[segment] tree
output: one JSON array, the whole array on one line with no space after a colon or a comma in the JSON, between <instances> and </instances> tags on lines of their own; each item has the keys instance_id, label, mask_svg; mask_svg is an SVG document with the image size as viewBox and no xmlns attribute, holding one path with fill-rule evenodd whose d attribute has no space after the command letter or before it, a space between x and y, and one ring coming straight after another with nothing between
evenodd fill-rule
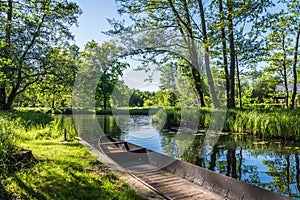
<instances>
[{"instance_id":1,"label":"tree","mask_svg":"<svg viewBox=\"0 0 300 200\"><path fill-rule=\"evenodd\" d=\"M109 103L115 86L117 83L120 76L122 76L122 71L129 65L119 61L119 53L122 52L122 48L118 47L114 42L106 42L101 45L94 41L92 41L87 43L83 52L81 56L82 57L81 70L88 69L92 68L92 70L96 70L99 75L96 88L95 94L96 106L100 106L102 101L103 108L107 109Z\"/></svg>"},{"instance_id":2,"label":"tree","mask_svg":"<svg viewBox=\"0 0 300 200\"><path fill-rule=\"evenodd\" d=\"M68 50L60 47L55 48L49 52L48 64L52 68L56 70L51 73L46 74L44 78L40 81L36 83L41 94L43 94L46 98L51 99L51 108L55 108L56 102L61 106L66 106L66 101L68 101L68 104L71 105L71 101L72 89L77 71L78 71L79 47L72 45Z\"/></svg>"},{"instance_id":3,"label":"tree","mask_svg":"<svg viewBox=\"0 0 300 200\"><path fill-rule=\"evenodd\" d=\"M227 107L229 108L231 103L229 102L231 102L230 97L231 99L230 93L229 74L228 70L227 51L226 39L225 24L225 17L223 9L223 5L222 0L218 0L219 14L220 21L218 22L220 23L222 47L223 65L224 73L225 85L226 89Z\"/></svg>"},{"instance_id":4,"label":"tree","mask_svg":"<svg viewBox=\"0 0 300 200\"><path fill-rule=\"evenodd\" d=\"M176 62L168 62L167 64L160 66L162 67L158 70L161 72L160 83L160 84L159 88L164 91L167 90L171 89L175 90L176 86L175 80L178 75L177 71L177 67L178 63Z\"/></svg>"},{"instance_id":5,"label":"tree","mask_svg":"<svg viewBox=\"0 0 300 200\"><path fill-rule=\"evenodd\" d=\"M251 58L256 51L258 55L260 51L257 44L262 44L257 41L262 37L258 36L252 36L250 33L257 29L257 24L262 20L264 21L263 17L267 8L273 5L272 1L266 0L268 1L247 1L232 0L224 1L219 0L217 1L212 1L208 7L210 12L207 17L211 18L207 20L209 29L211 52L211 56L218 60L222 60L223 61L218 63L223 70L226 91L227 105L228 108L235 108L235 85L236 83L235 78L240 79L239 73L241 70L237 70L237 63L245 64L240 60L250 63L254 60L258 63L258 57L254 58ZM241 88L238 85L237 89L241 91ZM241 92L237 93L241 97ZM259 32L263 34L263 31Z\"/></svg>"},{"instance_id":6,"label":"tree","mask_svg":"<svg viewBox=\"0 0 300 200\"><path fill-rule=\"evenodd\" d=\"M233 0L227 0L227 6L228 12L227 16L228 24L228 34L229 46L230 62L229 73L230 71L229 90L229 95L230 99L229 104L229 108L235 108L235 74L236 62L235 47L234 36L233 17L234 19L233 12Z\"/></svg>"},{"instance_id":7,"label":"tree","mask_svg":"<svg viewBox=\"0 0 300 200\"><path fill-rule=\"evenodd\" d=\"M206 27L206 23L204 10L202 0L198 0L199 11L200 15L202 36L203 40L204 52L204 56L206 72L211 95L212 101L215 108L221 107L218 99L216 95L215 89L214 85L215 86L213 78L211 72L210 65L209 48L208 43L208 39Z\"/></svg>"},{"instance_id":8,"label":"tree","mask_svg":"<svg viewBox=\"0 0 300 200\"><path fill-rule=\"evenodd\" d=\"M158 55L165 55L165 53L186 61L191 72L192 77L194 81L194 87L198 94L201 106L205 106L203 90L205 83L200 58L200 52L199 47L202 42L205 52L206 72L212 96L214 100L215 107L218 107L218 102L215 93L213 80L211 74L209 65L208 48L206 44L206 35L201 33L206 27L202 2L198 1L176 0L150 1L135 1L137 0L123 1L119 0L120 6L119 12L122 14L129 14L130 18L134 21L134 30L143 30L147 29L152 31L155 30L161 34L155 41L155 34L148 34L148 39L146 36L138 42L136 42L139 46L142 42L144 45L140 49L136 49L132 52L141 54L146 52L155 53ZM160 44L166 42L167 39L174 37L170 32L175 32L175 37L181 36L180 40L173 40L173 43L169 43L165 44L165 48L161 48L161 46L153 46L153 43L158 43L160 38L164 38ZM115 30L109 33L120 33L128 31L128 29L114 21L112 24L115 28ZM194 18L194 14L201 19L202 25L202 31L199 27ZM200 17L199 12L203 12Z\"/></svg>"},{"instance_id":9,"label":"tree","mask_svg":"<svg viewBox=\"0 0 300 200\"><path fill-rule=\"evenodd\" d=\"M291 45L293 40L289 37L290 33L289 23L290 19L290 15L282 10L278 13L276 13L271 16L271 26L272 32L268 34L268 44L267 46L268 54L266 59L270 64L266 70L271 70L281 75L285 90L286 100L285 102L287 108L289 104L289 92L288 88L289 78L291 71L289 66L291 66L292 62L291 56L292 52Z\"/></svg>"},{"instance_id":10,"label":"tree","mask_svg":"<svg viewBox=\"0 0 300 200\"><path fill-rule=\"evenodd\" d=\"M178 101L178 99L174 91L172 90L174 89L170 89L165 91L160 91L156 93L155 97L158 105L161 106L169 106L173 107L177 105Z\"/></svg>"},{"instance_id":11,"label":"tree","mask_svg":"<svg viewBox=\"0 0 300 200\"><path fill-rule=\"evenodd\" d=\"M129 106L132 107L143 107L144 103L143 95L141 91L137 90L133 90L132 95L130 97Z\"/></svg>"},{"instance_id":12,"label":"tree","mask_svg":"<svg viewBox=\"0 0 300 200\"><path fill-rule=\"evenodd\" d=\"M117 84L115 85L114 90L112 96L112 106L119 107L124 107L128 106L130 99L130 90L123 80L119 80Z\"/></svg>"},{"instance_id":13,"label":"tree","mask_svg":"<svg viewBox=\"0 0 300 200\"><path fill-rule=\"evenodd\" d=\"M15 98L26 90L31 85L44 79L47 74L53 74L57 70L48 64L49 58L47 56L55 46L68 46L68 42L72 37L69 28L77 22L78 17L81 12L79 8L75 3L64 0L42 0L38 1L18 0L7 0L6 3L1 0L1 12L0 16L1 26L0 36L1 40L0 47L1 56L0 61L0 109L10 109ZM59 65L59 68L64 67Z\"/></svg>"},{"instance_id":14,"label":"tree","mask_svg":"<svg viewBox=\"0 0 300 200\"><path fill-rule=\"evenodd\" d=\"M295 104L295 100L297 91L297 86L298 76L297 72L298 54L299 47L300 29L300 25L299 21L300 15L299 16L300 8L299 10L300 5L297 1L293 0L287 4L289 10L292 14L294 19L294 27L293 27L295 34L295 39L294 52L292 68L293 74L293 90L290 107L293 108L294 108Z\"/></svg>"}]
</instances>

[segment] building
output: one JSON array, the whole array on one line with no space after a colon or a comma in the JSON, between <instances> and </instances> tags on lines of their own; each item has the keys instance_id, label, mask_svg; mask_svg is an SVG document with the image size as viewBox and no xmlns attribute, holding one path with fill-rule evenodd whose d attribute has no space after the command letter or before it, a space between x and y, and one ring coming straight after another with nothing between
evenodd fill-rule
<instances>
[{"instance_id":1,"label":"building","mask_svg":"<svg viewBox=\"0 0 300 200\"><path fill-rule=\"evenodd\" d=\"M285 92L285 86L282 84L278 85L276 85L275 92ZM288 84L288 91L291 92L293 91L294 85L295 84ZM300 83L297 83L297 92L295 93L300 94Z\"/></svg>"}]
</instances>

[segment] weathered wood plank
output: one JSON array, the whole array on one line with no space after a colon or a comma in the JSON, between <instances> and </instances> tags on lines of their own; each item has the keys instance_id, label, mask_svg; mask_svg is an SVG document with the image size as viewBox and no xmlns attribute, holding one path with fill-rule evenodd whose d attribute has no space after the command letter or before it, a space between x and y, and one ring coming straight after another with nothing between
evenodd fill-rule
<instances>
[{"instance_id":1,"label":"weathered wood plank","mask_svg":"<svg viewBox=\"0 0 300 200\"><path fill-rule=\"evenodd\" d=\"M135 174L138 177L162 193L166 196L170 197L170 199L180 199L217 199L215 200L222 199L226 199L216 194L215 194L204 188L183 178L177 176L169 172L167 172L163 170L158 170L158 171Z\"/></svg>"}]
</instances>

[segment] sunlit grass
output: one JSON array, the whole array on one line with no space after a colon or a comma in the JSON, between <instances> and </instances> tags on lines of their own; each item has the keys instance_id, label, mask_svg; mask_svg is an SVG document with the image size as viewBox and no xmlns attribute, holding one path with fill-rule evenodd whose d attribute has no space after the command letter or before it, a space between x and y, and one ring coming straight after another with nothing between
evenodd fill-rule
<instances>
[{"instance_id":1,"label":"sunlit grass","mask_svg":"<svg viewBox=\"0 0 300 200\"><path fill-rule=\"evenodd\" d=\"M31 167L22 169L13 173L8 174L5 178L1 180L1 184L4 188L6 195L12 197L20 199L139 199L135 192L128 187L124 182L120 181L117 176L113 174L90 154L86 148L82 147L79 142L72 142L65 144L60 144L58 140L37 140L24 143L19 147L31 150L36 159L31 165ZM0 193L1 200L4 197Z\"/></svg>"},{"instance_id":2,"label":"sunlit grass","mask_svg":"<svg viewBox=\"0 0 300 200\"><path fill-rule=\"evenodd\" d=\"M60 118L53 119L50 115L34 111L14 111L0 113L0 195L0 199L85 199L140 199L140 197L121 180L96 159L90 152L77 141L72 140L75 133L73 129L67 127ZM9 162L10 158L21 149L32 151L33 157L30 161L26 161L17 166L13 163ZM69 141L65 144L60 143L64 138L62 132L66 128L69 134Z\"/></svg>"}]
</instances>

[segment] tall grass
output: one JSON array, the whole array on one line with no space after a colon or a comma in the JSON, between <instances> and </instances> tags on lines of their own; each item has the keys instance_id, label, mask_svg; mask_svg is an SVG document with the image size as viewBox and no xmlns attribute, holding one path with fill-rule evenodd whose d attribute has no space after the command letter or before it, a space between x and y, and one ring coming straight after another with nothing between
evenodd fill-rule
<instances>
[{"instance_id":1,"label":"tall grass","mask_svg":"<svg viewBox=\"0 0 300 200\"><path fill-rule=\"evenodd\" d=\"M300 109L292 110L281 108L273 108L271 109L264 109L250 110L246 109L242 110L227 110L224 124L223 131L229 132L242 133L247 133L266 138L279 138L287 140L300 140ZM159 125L165 128L169 128L172 126L178 126L183 123L187 123L187 125L189 121L195 120L197 113L200 113L199 124L199 128L207 128L211 123L211 116L212 112L223 112L221 111L208 108L200 108L197 110L193 110L174 108L167 108L160 111L155 115L153 117L153 121L159 123L165 123ZM182 116L185 116L185 119L182 119ZM167 120L160 120L165 119Z\"/></svg>"},{"instance_id":2,"label":"tall grass","mask_svg":"<svg viewBox=\"0 0 300 200\"><path fill-rule=\"evenodd\" d=\"M58 115L60 116L54 116L54 120L53 120L51 125L52 129L52 133L59 137L65 134L66 132L67 136L67 139L74 139L75 136L77 136L77 133L74 125L73 118L69 117L65 117L62 115Z\"/></svg>"},{"instance_id":3,"label":"tall grass","mask_svg":"<svg viewBox=\"0 0 300 200\"><path fill-rule=\"evenodd\" d=\"M22 141L39 140L55 139L59 138L64 139L64 132L68 133L67 134L67 139L72 139L76 136L76 132L72 121L70 123L71 117L66 120L62 116L53 118L51 115L42 112L31 110L14 110L9 112L5 111L0 111L0 174L4 174L10 166L9 165L9 161L17 150L18 143L22 143Z\"/></svg>"},{"instance_id":4,"label":"tall grass","mask_svg":"<svg viewBox=\"0 0 300 200\"><path fill-rule=\"evenodd\" d=\"M9 168L8 163L10 157L17 148L17 144L16 146L17 141L16 134L13 130L13 128L11 124L6 120L2 118L0 118L0 175L6 173L8 169Z\"/></svg>"},{"instance_id":5,"label":"tall grass","mask_svg":"<svg viewBox=\"0 0 300 200\"><path fill-rule=\"evenodd\" d=\"M239 132L244 132L268 138L270 137L275 138L280 138L288 140L300 140L300 124L299 111L297 110L275 109L277 110L267 111L259 110L261 111L253 110L254 111L245 110L241 111L237 110L231 110L227 112L227 116L225 125L224 129L228 131Z\"/></svg>"}]
</instances>

